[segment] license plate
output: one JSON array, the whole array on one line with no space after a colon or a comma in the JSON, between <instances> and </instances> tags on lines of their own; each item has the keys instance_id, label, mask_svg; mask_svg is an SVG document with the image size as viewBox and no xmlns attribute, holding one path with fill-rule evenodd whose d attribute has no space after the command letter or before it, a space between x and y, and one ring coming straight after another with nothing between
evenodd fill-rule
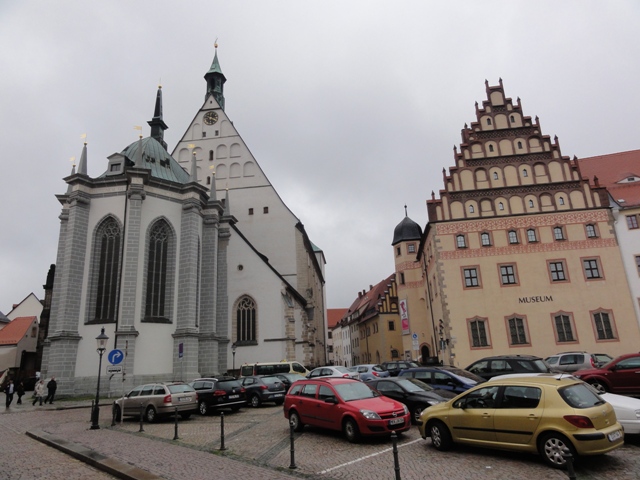
<instances>
[{"instance_id":1,"label":"license plate","mask_svg":"<svg viewBox=\"0 0 640 480\"><path fill-rule=\"evenodd\" d=\"M190 401L190 397L180 397L179 399L179 403L180 402Z\"/></svg>"},{"instance_id":2,"label":"license plate","mask_svg":"<svg viewBox=\"0 0 640 480\"><path fill-rule=\"evenodd\" d=\"M281 397L284 395L282 394L275 394L272 396L277 397Z\"/></svg>"},{"instance_id":3,"label":"license plate","mask_svg":"<svg viewBox=\"0 0 640 480\"><path fill-rule=\"evenodd\" d=\"M228 398L231 399L235 399L239 398L239 395L229 395Z\"/></svg>"},{"instance_id":4,"label":"license plate","mask_svg":"<svg viewBox=\"0 0 640 480\"><path fill-rule=\"evenodd\" d=\"M612 433L608 435L608 438L610 442L613 442L621 438L622 437L622 433L619 429L618 431Z\"/></svg>"},{"instance_id":5,"label":"license plate","mask_svg":"<svg viewBox=\"0 0 640 480\"><path fill-rule=\"evenodd\" d=\"M389 425L396 425L404 423L404 419L402 418L394 418L389 421Z\"/></svg>"}]
</instances>

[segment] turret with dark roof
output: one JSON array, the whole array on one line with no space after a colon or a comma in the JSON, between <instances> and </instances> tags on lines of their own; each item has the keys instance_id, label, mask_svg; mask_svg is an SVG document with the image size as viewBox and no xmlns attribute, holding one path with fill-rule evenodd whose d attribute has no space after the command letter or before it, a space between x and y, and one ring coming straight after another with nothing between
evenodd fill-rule
<instances>
[{"instance_id":1,"label":"turret with dark roof","mask_svg":"<svg viewBox=\"0 0 640 480\"><path fill-rule=\"evenodd\" d=\"M167 150L167 145L164 139L164 131L168 129L168 127L163 120L162 93L162 88L160 85L158 88L153 119L147 122L151 129L151 137L155 139Z\"/></svg>"},{"instance_id":2,"label":"turret with dark roof","mask_svg":"<svg viewBox=\"0 0 640 480\"><path fill-rule=\"evenodd\" d=\"M217 44L215 44L215 55L211 66L208 72L203 76L207 82L207 91L205 96L205 100L209 95L213 95L218 104L224 110L225 106L224 91L224 83L226 82L226 78L221 70L217 55Z\"/></svg>"},{"instance_id":3,"label":"turret with dark roof","mask_svg":"<svg viewBox=\"0 0 640 480\"><path fill-rule=\"evenodd\" d=\"M405 205L405 218L395 227L394 231L394 235L392 243L392 247L403 241L420 240L422 235L422 231L420 225L415 222L408 217Z\"/></svg>"}]
</instances>

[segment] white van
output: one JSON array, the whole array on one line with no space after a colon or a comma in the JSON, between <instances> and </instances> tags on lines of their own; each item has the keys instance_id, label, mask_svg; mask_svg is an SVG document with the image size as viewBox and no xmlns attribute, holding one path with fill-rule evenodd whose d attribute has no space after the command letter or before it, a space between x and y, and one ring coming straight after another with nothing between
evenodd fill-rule
<instances>
[{"instance_id":1,"label":"white van","mask_svg":"<svg viewBox=\"0 0 640 480\"><path fill-rule=\"evenodd\" d=\"M304 376L310 373L302 364L296 361L282 361L280 362L264 362L252 364L245 364L241 366L240 373L241 377L257 375L268 375L280 373L297 373Z\"/></svg>"}]
</instances>

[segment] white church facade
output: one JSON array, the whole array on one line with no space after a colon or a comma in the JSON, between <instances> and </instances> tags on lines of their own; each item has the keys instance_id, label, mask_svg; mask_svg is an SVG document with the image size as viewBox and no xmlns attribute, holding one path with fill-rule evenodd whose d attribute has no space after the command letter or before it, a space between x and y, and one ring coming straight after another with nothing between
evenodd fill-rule
<instances>
[{"instance_id":1,"label":"white church facade","mask_svg":"<svg viewBox=\"0 0 640 480\"><path fill-rule=\"evenodd\" d=\"M67 192L57 196L62 206L61 220L49 330L44 349L43 375L57 377L60 394L77 394L95 391L98 359L95 339L103 326L109 339L107 348L125 351L125 388L149 381L191 380L199 376L224 373L245 363L294 359L309 367L326 364L325 329L324 255L309 239L302 223L283 202L224 111L224 81L216 53L211 69L206 73L206 98L171 155L164 140L165 125L162 112L162 91L158 89L154 117L149 123L152 133L109 157L104 174L92 179L87 174L88 153L85 144L78 169L66 178ZM122 392L121 378L103 375L101 390Z\"/></svg>"}]
</instances>

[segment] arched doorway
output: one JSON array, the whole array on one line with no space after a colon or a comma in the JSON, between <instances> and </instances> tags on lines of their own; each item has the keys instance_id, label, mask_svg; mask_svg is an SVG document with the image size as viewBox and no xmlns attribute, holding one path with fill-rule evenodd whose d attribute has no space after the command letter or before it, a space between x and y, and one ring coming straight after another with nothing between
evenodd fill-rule
<instances>
[{"instance_id":1,"label":"arched doorway","mask_svg":"<svg viewBox=\"0 0 640 480\"><path fill-rule=\"evenodd\" d=\"M421 364L423 365L427 365L430 357L430 350L428 345L423 345L420 350L421 354Z\"/></svg>"}]
</instances>

